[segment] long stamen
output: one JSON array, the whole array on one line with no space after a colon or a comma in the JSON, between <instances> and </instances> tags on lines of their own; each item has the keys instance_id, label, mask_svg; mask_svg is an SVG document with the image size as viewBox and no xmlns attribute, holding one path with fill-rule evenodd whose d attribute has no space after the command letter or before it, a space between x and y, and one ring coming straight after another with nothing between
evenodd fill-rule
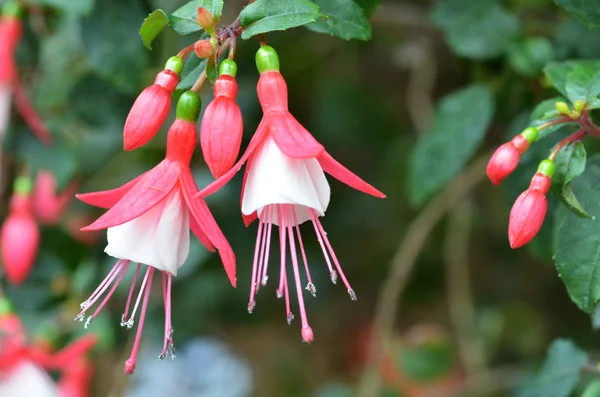
<instances>
[{"instance_id":1,"label":"long stamen","mask_svg":"<svg viewBox=\"0 0 600 397\"><path fill-rule=\"evenodd\" d=\"M259 276L257 276L258 263L259 259L259 254L261 243L263 224L259 218L259 223L256 240L252 271L251 279L251 283L250 296L248 306L248 312L251 314L256 304L255 299L257 285L259 282Z\"/></svg>"},{"instance_id":2,"label":"long stamen","mask_svg":"<svg viewBox=\"0 0 600 397\"><path fill-rule=\"evenodd\" d=\"M89 306L91 300L95 298L98 293L105 285L110 278L117 270L120 266L120 264L121 260L118 260L112 268L108 274L96 289L90 296L89 298L80 304L80 309L84 309Z\"/></svg>"},{"instance_id":3,"label":"long stamen","mask_svg":"<svg viewBox=\"0 0 600 397\"><path fill-rule=\"evenodd\" d=\"M261 282L263 286L266 286L268 279L267 271L268 269L270 253L270 245L272 233L272 227L273 225L271 217L271 212L272 208L269 206L268 220L266 241L265 254L264 262L263 267L262 280Z\"/></svg>"},{"instance_id":4,"label":"long stamen","mask_svg":"<svg viewBox=\"0 0 600 397\"><path fill-rule=\"evenodd\" d=\"M316 220L318 218L314 210L310 209L309 210L311 214L312 221L317 237L318 241L320 245L330 273L330 277L333 284L337 284L337 272L333 268L328 254L322 238L317 225Z\"/></svg>"},{"instance_id":5,"label":"long stamen","mask_svg":"<svg viewBox=\"0 0 600 397\"><path fill-rule=\"evenodd\" d=\"M162 272L163 278L162 276L163 296L165 312L165 331L163 349L159 357L162 361L167 355L170 351L172 359L176 358L175 357L175 350L173 340L173 330L171 320L171 296L172 274L166 272Z\"/></svg>"},{"instance_id":6,"label":"long stamen","mask_svg":"<svg viewBox=\"0 0 600 397\"><path fill-rule=\"evenodd\" d=\"M127 318L131 301L133 293L141 266L142 265L138 263L130 288L127 299L126 304L125 312L123 314L121 318L121 327L123 327L128 326L128 323ZM129 328L134 324L130 323L132 324Z\"/></svg>"},{"instance_id":7,"label":"long stamen","mask_svg":"<svg viewBox=\"0 0 600 397\"><path fill-rule=\"evenodd\" d=\"M320 233L333 260L337 270L342 280L346 287L351 299L355 301L357 300L356 294L351 287L344 274L342 269L324 230L317 216L316 212L311 208L310 211L315 220L312 222L317 225L318 229L318 233Z\"/></svg>"},{"instance_id":8,"label":"long stamen","mask_svg":"<svg viewBox=\"0 0 600 397\"><path fill-rule=\"evenodd\" d=\"M100 298L113 282L119 273L119 271L122 267L124 262L125 261L119 260L113 269L116 269L116 271L111 271L111 275L107 282L103 283L103 287L96 293L94 298L90 300L88 298L88 303L85 305L83 310L75 317L75 321L83 321L86 312L88 308L92 305Z\"/></svg>"},{"instance_id":9,"label":"long stamen","mask_svg":"<svg viewBox=\"0 0 600 397\"><path fill-rule=\"evenodd\" d=\"M313 332L308 323L304 302L302 290L302 284L301 282L294 238L293 227L291 220L293 209L290 205L286 205L287 213L286 217L290 224L286 227L288 231L288 235L290 247L290 251L294 276L299 307L302 327L302 337L305 342L309 343L314 340Z\"/></svg>"},{"instance_id":10,"label":"long stamen","mask_svg":"<svg viewBox=\"0 0 600 397\"><path fill-rule=\"evenodd\" d=\"M287 281L286 266L286 230L285 219L282 214L282 205L277 205L279 225L280 253L280 286L277 292L278 297L285 296L286 314L286 318L289 325L295 317L291 311L289 295L289 290Z\"/></svg>"},{"instance_id":11,"label":"long stamen","mask_svg":"<svg viewBox=\"0 0 600 397\"><path fill-rule=\"evenodd\" d=\"M143 279L142 284L139 291L138 296L135 303L134 308L129 319L125 323L128 329L132 328L134 324L134 319L142 297L145 287L148 281L149 274L147 270ZM152 268L151 265L150 268Z\"/></svg>"},{"instance_id":12,"label":"long stamen","mask_svg":"<svg viewBox=\"0 0 600 397\"><path fill-rule=\"evenodd\" d=\"M151 289L151 285L154 272L154 268L151 266L149 266L144 279L140 292L141 293L146 285L146 281L148 281L148 285L144 295L144 299L141 311L139 323L134 343L131 354L129 358L125 364L125 373L132 374L135 368L137 354L139 349L142 332L149 299ZM135 308L132 317L135 313Z\"/></svg>"},{"instance_id":13,"label":"long stamen","mask_svg":"<svg viewBox=\"0 0 600 397\"><path fill-rule=\"evenodd\" d=\"M296 231L300 249L305 269L308 281L306 288L312 295L314 297L316 297L316 288L312 281L309 269L306 255L302 240L297 216L294 207L292 207L291 212L295 226Z\"/></svg>"},{"instance_id":14,"label":"long stamen","mask_svg":"<svg viewBox=\"0 0 600 397\"><path fill-rule=\"evenodd\" d=\"M98 314L112 296L120 283L128 268L131 261L125 260L123 263L121 272L118 278L114 283L113 286L104 299L89 318L86 320L85 327L87 329L93 320Z\"/></svg>"},{"instance_id":15,"label":"long stamen","mask_svg":"<svg viewBox=\"0 0 600 397\"><path fill-rule=\"evenodd\" d=\"M259 257L257 274L256 287L256 292L258 292L262 284L262 279L264 260L266 243L267 233L268 215L270 206L266 206L263 210L264 219L259 219L260 222L263 223L263 228L262 232L260 253Z\"/></svg>"}]
</instances>

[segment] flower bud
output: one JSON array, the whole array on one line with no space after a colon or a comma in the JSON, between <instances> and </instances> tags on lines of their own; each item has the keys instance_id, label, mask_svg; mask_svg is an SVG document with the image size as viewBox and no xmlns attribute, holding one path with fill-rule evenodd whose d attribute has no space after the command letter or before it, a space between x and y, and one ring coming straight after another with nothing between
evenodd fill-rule
<instances>
[{"instance_id":1,"label":"flower bud","mask_svg":"<svg viewBox=\"0 0 600 397\"><path fill-rule=\"evenodd\" d=\"M214 99L208 106L203 116L200 134L200 142L206 163L214 177L218 178L231 169L239 153L243 132L243 123L241 110L235 100L238 89L237 83L234 77L222 72L235 70L231 67L223 67L224 63L234 61L223 61L221 69L222 73L216 81L214 87Z\"/></svg>"},{"instance_id":2,"label":"flower bud","mask_svg":"<svg viewBox=\"0 0 600 397\"><path fill-rule=\"evenodd\" d=\"M520 134L516 136L509 142L502 145L496 150L488 163L487 170L487 174L491 182L496 185L500 184L502 180L515 170L518 165L521 155L527 151L530 145L537 138L538 132L536 128L531 127L526 129Z\"/></svg>"},{"instance_id":3,"label":"flower bud","mask_svg":"<svg viewBox=\"0 0 600 397\"><path fill-rule=\"evenodd\" d=\"M20 177L16 183L21 185L21 189L16 189L10 203L9 214L2 227L0 234L0 242L2 250L2 266L9 282L14 285L20 285L28 276L34 264L38 252L40 236L39 230L32 213L31 206L31 201L29 193L31 189L30 186L23 188L25 184Z\"/></svg>"},{"instance_id":4,"label":"flower bud","mask_svg":"<svg viewBox=\"0 0 600 397\"><path fill-rule=\"evenodd\" d=\"M584 100L579 99L574 102L574 110L579 113L581 113L584 109L586 104Z\"/></svg>"},{"instance_id":5,"label":"flower bud","mask_svg":"<svg viewBox=\"0 0 600 397\"><path fill-rule=\"evenodd\" d=\"M199 7L197 11L196 17L198 25L204 30L211 35L214 31L214 19L210 11L203 7Z\"/></svg>"},{"instance_id":6,"label":"flower bud","mask_svg":"<svg viewBox=\"0 0 600 397\"><path fill-rule=\"evenodd\" d=\"M171 103L171 95L174 91L179 81L178 73L182 70L183 64L181 58L177 57L173 57L168 60L165 70L158 74L153 85L144 89L135 102L130 111L124 126L124 149L130 151L138 148L149 142L158 132L167 118Z\"/></svg>"},{"instance_id":7,"label":"flower bud","mask_svg":"<svg viewBox=\"0 0 600 397\"><path fill-rule=\"evenodd\" d=\"M555 107L558 113L562 114L563 115L570 115L570 110L568 104L564 102L560 101L555 103Z\"/></svg>"},{"instance_id":8,"label":"flower bud","mask_svg":"<svg viewBox=\"0 0 600 397\"><path fill-rule=\"evenodd\" d=\"M33 200L33 210L36 217L42 224L50 225L54 225L58 223L62 215L67 208L78 187L76 181L72 182L67 189L60 193L57 192L57 183L55 175L51 171L45 170L39 170L34 187Z\"/></svg>"},{"instance_id":9,"label":"flower bud","mask_svg":"<svg viewBox=\"0 0 600 397\"><path fill-rule=\"evenodd\" d=\"M554 163L550 160L544 160L540 165L537 172L532 179L529 188L518 197L511 210L509 221L508 235L511 248L516 249L530 242L538 233L543 223L547 210L547 200L546 195L550 189L552 176L555 168Z\"/></svg>"},{"instance_id":10,"label":"flower bud","mask_svg":"<svg viewBox=\"0 0 600 397\"><path fill-rule=\"evenodd\" d=\"M209 40L198 40L194 45L194 50L198 58L207 58L211 56L215 53L216 48L213 41Z\"/></svg>"}]
</instances>

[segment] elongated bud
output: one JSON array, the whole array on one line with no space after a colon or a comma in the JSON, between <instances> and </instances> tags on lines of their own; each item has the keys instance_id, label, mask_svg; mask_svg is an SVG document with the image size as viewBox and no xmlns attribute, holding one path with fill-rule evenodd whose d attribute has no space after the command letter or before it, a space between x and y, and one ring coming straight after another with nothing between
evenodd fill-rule
<instances>
[{"instance_id":1,"label":"elongated bud","mask_svg":"<svg viewBox=\"0 0 600 397\"><path fill-rule=\"evenodd\" d=\"M235 100L237 95L238 87L235 77L238 68L233 60L225 60L220 67L220 75L214 84L214 99L208 106L203 116L200 135L200 142L204 158L213 176L218 178L231 169L239 153L243 132L243 123L241 110Z\"/></svg>"},{"instance_id":2,"label":"elongated bud","mask_svg":"<svg viewBox=\"0 0 600 397\"><path fill-rule=\"evenodd\" d=\"M198 40L194 45L194 50L198 58L207 58L215 54L216 47L213 41L211 40Z\"/></svg>"},{"instance_id":3,"label":"elongated bud","mask_svg":"<svg viewBox=\"0 0 600 397\"><path fill-rule=\"evenodd\" d=\"M198 25L204 30L208 33L212 35L214 32L214 19L212 14L205 8L199 7L197 11L196 17Z\"/></svg>"},{"instance_id":4,"label":"elongated bud","mask_svg":"<svg viewBox=\"0 0 600 397\"><path fill-rule=\"evenodd\" d=\"M31 181L26 178L17 178L13 195L10 203L9 214L2 227L0 234L2 253L2 266L9 282L14 285L20 285L28 276L34 264L38 252L40 236L38 227L32 214L30 193L31 191Z\"/></svg>"},{"instance_id":5,"label":"elongated bud","mask_svg":"<svg viewBox=\"0 0 600 397\"><path fill-rule=\"evenodd\" d=\"M36 217L42 224L50 225L54 225L58 223L62 215L67 208L77 189L77 182L73 181L63 192L57 192L57 181L55 176L51 171L45 170L39 170L34 187L33 198L33 210Z\"/></svg>"},{"instance_id":6,"label":"elongated bud","mask_svg":"<svg viewBox=\"0 0 600 397\"><path fill-rule=\"evenodd\" d=\"M130 151L138 148L149 142L158 132L165 121L168 115L171 102L171 95L174 91L178 83L179 79L178 75L181 71L183 67L183 62L181 58L177 57L171 57L167 62L164 70L158 74L153 85L147 88L139 95L131 109L124 126L124 149Z\"/></svg>"},{"instance_id":7,"label":"elongated bud","mask_svg":"<svg viewBox=\"0 0 600 397\"><path fill-rule=\"evenodd\" d=\"M508 235L511 248L516 249L530 242L538 233L543 223L547 210L547 200L546 195L551 187L551 179L555 170L555 166L553 161L548 159L543 161L538 168L537 172L532 179L529 188L518 197L511 210L509 221Z\"/></svg>"},{"instance_id":8,"label":"elongated bud","mask_svg":"<svg viewBox=\"0 0 600 397\"><path fill-rule=\"evenodd\" d=\"M515 170L518 165L521 155L527 151L531 143L534 142L538 135L538 129L531 127L526 129L520 134L516 136L510 141L500 146L494 153L487 165L487 174L491 182L496 185L500 184L502 180Z\"/></svg>"},{"instance_id":9,"label":"elongated bud","mask_svg":"<svg viewBox=\"0 0 600 397\"><path fill-rule=\"evenodd\" d=\"M197 128L196 124L201 110L201 99L194 91L187 91L182 94L177 105L176 119L169 129L167 137L167 151L166 158L189 165L195 148L197 137Z\"/></svg>"},{"instance_id":10,"label":"elongated bud","mask_svg":"<svg viewBox=\"0 0 600 397\"><path fill-rule=\"evenodd\" d=\"M562 114L563 115L570 115L570 110L568 104L564 102L560 101L555 103L555 107L558 113Z\"/></svg>"}]
</instances>

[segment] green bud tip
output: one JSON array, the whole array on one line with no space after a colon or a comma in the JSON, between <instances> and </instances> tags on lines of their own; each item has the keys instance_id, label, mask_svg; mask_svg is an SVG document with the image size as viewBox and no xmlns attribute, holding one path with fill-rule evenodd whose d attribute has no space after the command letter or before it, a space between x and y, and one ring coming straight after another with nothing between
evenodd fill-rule
<instances>
[{"instance_id":1,"label":"green bud tip","mask_svg":"<svg viewBox=\"0 0 600 397\"><path fill-rule=\"evenodd\" d=\"M176 118L194 123L196 123L198 119L200 113L201 107L201 100L197 93L190 91L185 91L181 96L178 102L177 107L176 114Z\"/></svg>"},{"instance_id":2,"label":"green bud tip","mask_svg":"<svg viewBox=\"0 0 600 397\"><path fill-rule=\"evenodd\" d=\"M559 114L568 115L570 114L570 110L568 105L564 102L560 101L555 103L555 107Z\"/></svg>"},{"instance_id":3,"label":"green bud tip","mask_svg":"<svg viewBox=\"0 0 600 397\"><path fill-rule=\"evenodd\" d=\"M554 174L555 170L555 165L553 161L549 159L545 159L539 164L537 172L541 173L549 177L551 179Z\"/></svg>"},{"instance_id":4,"label":"green bud tip","mask_svg":"<svg viewBox=\"0 0 600 397\"><path fill-rule=\"evenodd\" d=\"M12 306L10 302L6 299L4 298L0 298L0 316L4 316L8 314L12 313Z\"/></svg>"},{"instance_id":5,"label":"green bud tip","mask_svg":"<svg viewBox=\"0 0 600 397\"><path fill-rule=\"evenodd\" d=\"M174 57L169 58L166 63L165 66L165 70L168 70L167 69L172 71L176 74L178 74L182 71L183 67L183 61L180 57L176 56L172 56Z\"/></svg>"},{"instance_id":6,"label":"green bud tip","mask_svg":"<svg viewBox=\"0 0 600 397\"><path fill-rule=\"evenodd\" d=\"M2 7L2 8L1 12L2 16L7 16L20 17L23 11L23 7L21 5L18 1L8 0Z\"/></svg>"},{"instance_id":7,"label":"green bud tip","mask_svg":"<svg viewBox=\"0 0 600 397\"><path fill-rule=\"evenodd\" d=\"M529 144L533 144L537 138L538 136L538 129L534 127L529 127L522 131L520 135L521 135L527 140Z\"/></svg>"},{"instance_id":8,"label":"green bud tip","mask_svg":"<svg viewBox=\"0 0 600 397\"><path fill-rule=\"evenodd\" d=\"M17 177L14 182L13 187L13 193L17 194L21 194L28 195L31 193L32 189L32 184L33 186L31 179L28 177Z\"/></svg>"},{"instance_id":9,"label":"green bud tip","mask_svg":"<svg viewBox=\"0 0 600 397\"><path fill-rule=\"evenodd\" d=\"M584 110L586 104L585 101L581 100L576 100L574 103L574 109L578 112L580 112Z\"/></svg>"},{"instance_id":10,"label":"green bud tip","mask_svg":"<svg viewBox=\"0 0 600 397\"><path fill-rule=\"evenodd\" d=\"M268 46L263 46L256 52L256 62L257 68L260 74L269 71L279 71L280 67L279 58L276 51L272 47Z\"/></svg>"},{"instance_id":11,"label":"green bud tip","mask_svg":"<svg viewBox=\"0 0 600 397\"><path fill-rule=\"evenodd\" d=\"M219 69L219 75L228 75L234 77L236 77L237 73L237 65L234 60L226 59L220 64Z\"/></svg>"}]
</instances>

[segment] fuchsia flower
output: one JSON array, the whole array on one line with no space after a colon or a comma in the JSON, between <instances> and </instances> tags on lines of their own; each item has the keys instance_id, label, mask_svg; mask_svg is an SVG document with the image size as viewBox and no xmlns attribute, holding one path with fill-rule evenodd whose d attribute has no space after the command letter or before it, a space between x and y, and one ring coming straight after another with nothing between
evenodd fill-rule
<instances>
[{"instance_id":1,"label":"fuchsia flower","mask_svg":"<svg viewBox=\"0 0 600 397\"><path fill-rule=\"evenodd\" d=\"M118 260L106 278L88 300L82 303L82 310L76 319L82 321L87 311L110 289L91 316L86 320L86 327L110 298L132 262L138 262L122 321L122 326L132 327L139 304L143 301L136 338L132 353L125 365L125 372L132 373L134 369L153 277L155 269L162 272L162 283L166 315L164 345L160 358L164 358L169 350L173 353L173 344L171 320L171 289L172 277L185 262L189 251L189 229L211 251L218 250L230 282L235 286L235 255L211 214L205 202L193 198L198 190L189 167L197 138L196 124L200 109L200 99L194 92L188 91L181 96L177 109L177 119L168 131L166 158L156 167L116 190L78 195L79 199L91 205L110 209L96 221L81 230L98 230L107 229L108 244L104 251ZM133 311L129 315L129 310L133 292L142 264L147 267Z\"/></svg>"},{"instance_id":2,"label":"fuchsia flower","mask_svg":"<svg viewBox=\"0 0 600 397\"><path fill-rule=\"evenodd\" d=\"M312 223L330 273L332 282L336 283L338 273L352 300L356 300L356 296L344 274L319 218L325 214L330 198L330 189L324 172L360 191L383 199L385 195L361 179L336 161L288 111L286 83L280 73L278 56L273 48L264 45L257 53L257 65L261 75L258 84L258 95L264 114L263 119L243 156L228 172L201 191L199 195L203 197L214 193L228 182L246 162L241 201L242 214L247 225L258 217L259 221L252 273L252 281L248 309L251 313L255 306L255 297L260 285L266 285L273 224L279 227L280 261L280 276L277 297L285 297L287 320L291 322L293 315L290 308L286 261L288 243L302 324L301 334L304 341L309 342L313 341L313 332L308 323L303 298L297 246L301 255L308 281L306 288L315 296L317 290L312 282L300 232L299 225L308 221Z\"/></svg>"},{"instance_id":3,"label":"fuchsia flower","mask_svg":"<svg viewBox=\"0 0 600 397\"><path fill-rule=\"evenodd\" d=\"M496 185L500 184L502 180L515 170L520 160L521 155L526 152L531 144L536 140L538 133L537 128L531 127L526 129L520 134L516 136L510 141L500 146L494 153L487 166L487 174L491 182Z\"/></svg>"},{"instance_id":4,"label":"fuchsia flower","mask_svg":"<svg viewBox=\"0 0 600 397\"><path fill-rule=\"evenodd\" d=\"M41 223L49 225L54 225L59 222L62 215L67 208L71 200L77 189L77 181L72 181L65 190L59 193L57 191L57 182L56 177L51 171L45 170L39 170L34 186L33 197L33 209L37 219L41 221Z\"/></svg>"},{"instance_id":5,"label":"fuchsia flower","mask_svg":"<svg viewBox=\"0 0 600 397\"><path fill-rule=\"evenodd\" d=\"M12 89L14 81L17 79L17 70L15 62L15 52L22 33L22 23L16 15L18 9L11 13L6 12L0 18L0 37L2 41L0 48L0 137L4 136L9 119L12 99Z\"/></svg>"},{"instance_id":6,"label":"fuchsia flower","mask_svg":"<svg viewBox=\"0 0 600 397\"><path fill-rule=\"evenodd\" d=\"M218 178L231 169L239 153L243 131L243 124L241 111L235 100L238 90L238 86L235 78L238 68L233 60L224 60L220 66L220 75L214 84L214 99L208 106L202 118L200 137L200 141L204 158L213 176Z\"/></svg>"},{"instance_id":7,"label":"fuchsia flower","mask_svg":"<svg viewBox=\"0 0 600 397\"><path fill-rule=\"evenodd\" d=\"M124 128L124 149L130 151L138 148L148 143L158 132L164 123L169 113L171 102L171 95L177 86L179 79L178 75L181 71L183 67L183 62L180 57L174 56L169 59L165 65L165 69L158 74L153 85L150 86L143 90L134 103L127 117Z\"/></svg>"},{"instance_id":8,"label":"fuchsia flower","mask_svg":"<svg viewBox=\"0 0 600 397\"><path fill-rule=\"evenodd\" d=\"M546 159L540 165L537 172L532 179L529 188L519 196L512 207L509 219L508 237L511 248L515 249L523 246L531 241L538 233L543 223L547 210L548 205L546 195L551 187L551 179L555 170L555 166L552 160Z\"/></svg>"},{"instance_id":9,"label":"fuchsia flower","mask_svg":"<svg viewBox=\"0 0 600 397\"><path fill-rule=\"evenodd\" d=\"M9 282L14 285L19 285L23 283L31 271L35 262L39 246L40 236L39 230L34 218L31 206L31 182L26 178L17 178L13 195L10 202L9 215L2 226L1 235L0 235L2 251L2 266Z\"/></svg>"}]
</instances>

